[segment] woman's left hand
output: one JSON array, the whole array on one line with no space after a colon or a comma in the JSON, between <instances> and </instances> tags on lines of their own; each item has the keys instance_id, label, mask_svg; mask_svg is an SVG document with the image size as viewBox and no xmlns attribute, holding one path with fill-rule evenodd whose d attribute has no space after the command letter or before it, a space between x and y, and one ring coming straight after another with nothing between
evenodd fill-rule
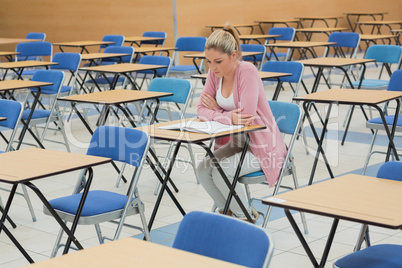
<instances>
[{"instance_id":1,"label":"woman's left hand","mask_svg":"<svg viewBox=\"0 0 402 268\"><path fill-rule=\"evenodd\" d=\"M210 95L206 93L202 93L200 99L203 105L207 108L212 110L217 107L219 106L214 98Z\"/></svg>"}]
</instances>

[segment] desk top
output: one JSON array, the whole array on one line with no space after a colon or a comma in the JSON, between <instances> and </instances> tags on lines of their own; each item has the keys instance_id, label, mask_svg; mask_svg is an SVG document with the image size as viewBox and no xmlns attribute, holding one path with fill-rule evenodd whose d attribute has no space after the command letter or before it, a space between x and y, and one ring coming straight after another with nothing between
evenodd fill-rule
<instances>
[{"instance_id":1,"label":"desk top","mask_svg":"<svg viewBox=\"0 0 402 268\"><path fill-rule=\"evenodd\" d=\"M0 154L0 181L7 183L17 183L34 180L46 177L60 174L106 163L111 162L110 158L99 157L51 150L35 148L24 149Z\"/></svg>"},{"instance_id":2,"label":"desk top","mask_svg":"<svg viewBox=\"0 0 402 268\"><path fill-rule=\"evenodd\" d=\"M385 39L394 38L397 36L390 34L392 35L376 35L366 34L362 34L361 36L361 40L365 41L368 40L376 40Z\"/></svg>"},{"instance_id":3,"label":"desk top","mask_svg":"<svg viewBox=\"0 0 402 268\"><path fill-rule=\"evenodd\" d=\"M141 240L134 238L126 238L114 241L90 248L64 255L27 266L27 268L36 268L57 267L61 268L82 267L96 267L100 268L119 267L123 268L136 266L141 267L157 268L164 267L175 268L200 267L218 267L227 268L244 267L238 265L185 251L180 250L150 242Z\"/></svg>"},{"instance_id":4,"label":"desk top","mask_svg":"<svg viewBox=\"0 0 402 268\"><path fill-rule=\"evenodd\" d=\"M0 62L0 69L23 68L36 67L49 66L54 65L58 65L58 63L56 62L38 61L34 61L28 60L30 61L20 61L14 62L16 61L8 62Z\"/></svg>"},{"instance_id":5,"label":"desk top","mask_svg":"<svg viewBox=\"0 0 402 268\"><path fill-rule=\"evenodd\" d=\"M164 68L167 68L167 66L158 65L138 64L126 63L122 63L120 64L106 65L96 66L81 68L78 70L89 71L99 72L110 73L121 73L134 72L148 70L152 70Z\"/></svg>"},{"instance_id":6,"label":"desk top","mask_svg":"<svg viewBox=\"0 0 402 268\"><path fill-rule=\"evenodd\" d=\"M19 43L32 42L36 42L41 41L43 40L37 39L31 39L15 38L0 38L0 45L3 44L14 44Z\"/></svg>"},{"instance_id":7,"label":"desk top","mask_svg":"<svg viewBox=\"0 0 402 268\"><path fill-rule=\"evenodd\" d=\"M4 51L0 51L0 56L11 56L20 54L20 52L12 52Z\"/></svg>"},{"instance_id":8,"label":"desk top","mask_svg":"<svg viewBox=\"0 0 402 268\"><path fill-rule=\"evenodd\" d=\"M257 34L253 34L249 35L241 35L239 36L240 40L249 40L258 39L262 39L273 38L280 37L283 35L273 35Z\"/></svg>"},{"instance_id":9,"label":"desk top","mask_svg":"<svg viewBox=\"0 0 402 268\"><path fill-rule=\"evenodd\" d=\"M279 43L267 44L266 46L274 47L293 48L307 48L323 46L335 45L337 43L335 42L322 42L304 41L296 41L292 42L287 42Z\"/></svg>"},{"instance_id":10,"label":"desk top","mask_svg":"<svg viewBox=\"0 0 402 268\"><path fill-rule=\"evenodd\" d=\"M192 58L205 59L205 53L194 53L196 54L192 54L184 55L184 57L188 58ZM242 50L242 55L243 57L259 55L263 54L263 52L253 52L245 51L243 52Z\"/></svg>"},{"instance_id":11,"label":"desk top","mask_svg":"<svg viewBox=\"0 0 402 268\"><path fill-rule=\"evenodd\" d=\"M260 71L258 72L261 79L273 79L283 77L291 76L293 74L288 73L270 72L264 72ZM193 75L191 76L192 78L205 79L207 78L207 74L196 74L198 75Z\"/></svg>"},{"instance_id":12,"label":"desk top","mask_svg":"<svg viewBox=\"0 0 402 268\"><path fill-rule=\"evenodd\" d=\"M8 119L5 117L0 117L0 121L6 121Z\"/></svg>"},{"instance_id":13,"label":"desk top","mask_svg":"<svg viewBox=\"0 0 402 268\"><path fill-rule=\"evenodd\" d=\"M319 27L315 28L316 27L312 28L302 28L296 29L296 32L306 32L319 33L332 32L348 30L348 28L340 27Z\"/></svg>"},{"instance_id":14,"label":"desk top","mask_svg":"<svg viewBox=\"0 0 402 268\"><path fill-rule=\"evenodd\" d=\"M173 50L177 50L177 48L175 47L160 47L143 46L139 47L136 47L134 51L134 53L142 53L159 52L163 52Z\"/></svg>"},{"instance_id":15,"label":"desk top","mask_svg":"<svg viewBox=\"0 0 402 268\"><path fill-rule=\"evenodd\" d=\"M299 19L269 19L265 20L257 20L254 22L259 23L299 23Z\"/></svg>"},{"instance_id":16,"label":"desk top","mask_svg":"<svg viewBox=\"0 0 402 268\"><path fill-rule=\"evenodd\" d=\"M295 17L296 19L303 20L318 20L335 19L339 19L344 17L340 16L301 16L299 17Z\"/></svg>"},{"instance_id":17,"label":"desk top","mask_svg":"<svg viewBox=\"0 0 402 268\"><path fill-rule=\"evenodd\" d=\"M136 36L132 36L130 37L125 37L125 42L133 42L150 41L156 41L163 40L166 38L158 37L152 37Z\"/></svg>"},{"instance_id":18,"label":"desk top","mask_svg":"<svg viewBox=\"0 0 402 268\"><path fill-rule=\"evenodd\" d=\"M357 15L355 16L360 15L384 15L389 13L387 12L345 12L342 14L349 15Z\"/></svg>"},{"instance_id":19,"label":"desk top","mask_svg":"<svg viewBox=\"0 0 402 268\"><path fill-rule=\"evenodd\" d=\"M364 64L370 62L375 62L375 60L373 59L361 59L349 58L329 57L320 57L318 58L314 58L302 60L300 60L296 61L302 63L306 66L325 67L337 67L353 65L358 64Z\"/></svg>"},{"instance_id":20,"label":"desk top","mask_svg":"<svg viewBox=\"0 0 402 268\"><path fill-rule=\"evenodd\" d=\"M396 91L369 90L359 89L330 89L306 95L292 98L293 100L300 101L311 101L325 103L337 102L338 104L374 105L393 100L402 97L402 92Z\"/></svg>"},{"instance_id":21,"label":"desk top","mask_svg":"<svg viewBox=\"0 0 402 268\"><path fill-rule=\"evenodd\" d=\"M263 199L263 203L284 208L292 209L356 222L379 226L396 229L402 227L402 215L400 207L395 204L401 204L402 200L402 182L359 175L351 174L343 176L285 193L277 195L272 198Z\"/></svg>"},{"instance_id":22,"label":"desk top","mask_svg":"<svg viewBox=\"0 0 402 268\"><path fill-rule=\"evenodd\" d=\"M35 87L41 87L46 86L53 85L53 83L47 82L27 81L25 80L2 80L4 81L0 81L0 91L14 90L26 88Z\"/></svg>"},{"instance_id":23,"label":"desk top","mask_svg":"<svg viewBox=\"0 0 402 268\"><path fill-rule=\"evenodd\" d=\"M249 27L258 26L258 24L254 23L247 23L245 24L233 24L231 25L235 28L240 27L238 28L243 27ZM224 24L219 24L217 25L208 25L205 27L210 28L223 28L224 26Z\"/></svg>"},{"instance_id":24,"label":"desk top","mask_svg":"<svg viewBox=\"0 0 402 268\"><path fill-rule=\"evenodd\" d=\"M53 43L53 45L60 46L78 47L87 46L94 46L105 45L114 44L114 42L108 41L75 41L71 42L65 42Z\"/></svg>"},{"instance_id":25,"label":"desk top","mask_svg":"<svg viewBox=\"0 0 402 268\"><path fill-rule=\"evenodd\" d=\"M85 103L89 103L104 104L113 105L132 102L137 101L159 98L173 95L173 93L160 92L144 91L132 90L117 89L113 90L77 95L73 95L66 97L61 97L57 100L63 101L78 102Z\"/></svg>"},{"instance_id":26,"label":"desk top","mask_svg":"<svg viewBox=\"0 0 402 268\"><path fill-rule=\"evenodd\" d=\"M402 24L402 21L398 20L394 20L396 21L358 21L354 22L357 24L366 25L379 25L396 24Z\"/></svg>"},{"instance_id":27,"label":"desk top","mask_svg":"<svg viewBox=\"0 0 402 268\"><path fill-rule=\"evenodd\" d=\"M129 56L131 54L121 53L89 53L85 54L81 54L82 60L92 60L101 59L117 57Z\"/></svg>"},{"instance_id":28,"label":"desk top","mask_svg":"<svg viewBox=\"0 0 402 268\"><path fill-rule=\"evenodd\" d=\"M194 118L178 120L173 121L144 126L139 127L135 128L145 132L149 133L150 137L157 139L171 141L179 141L187 143L200 142L209 140L214 138L218 138L222 137L229 136L236 133L244 133L264 129L266 128L266 126L258 125L247 126L236 130L221 132L222 133L210 134L199 133L184 131L172 130L160 129L157 127L176 124L187 121L194 120L199 120Z\"/></svg>"}]
</instances>

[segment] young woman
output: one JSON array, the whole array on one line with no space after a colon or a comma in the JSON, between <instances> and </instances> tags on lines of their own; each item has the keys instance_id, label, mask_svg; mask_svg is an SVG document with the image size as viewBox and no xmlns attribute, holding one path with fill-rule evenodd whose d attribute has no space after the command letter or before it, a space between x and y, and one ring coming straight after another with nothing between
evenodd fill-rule
<instances>
[{"instance_id":1,"label":"young woman","mask_svg":"<svg viewBox=\"0 0 402 268\"><path fill-rule=\"evenodd\" d=\"M286 154L286 148L271 111L266 98L262 81L255 66L250 63L241 61L241 53L238 36L234 28L227 23L223 29L214 31L207 40L205 47L206 60L209 66L209 70L205 86L197 108L198 117L204 121L217 121L229 125L265 125L267 129L249 133L250 145L242 166L240 176L261 170L263 171L271 188L275 185ZM214 201L218 209L222 212L229 192L228 188L218 171L213 165L208 156L197 166L197 174L201 184ZM233 181L234 176L245 141L246 135L234 135L227 139L216 140L214 156L215 155L229 180ZM237 184L236 191L244 205L256 220L258 213L249 205L243 189ZM239 218L246 218L236 200L232 199L230 206L230 213Z\"/></svg>"}]
</instances>

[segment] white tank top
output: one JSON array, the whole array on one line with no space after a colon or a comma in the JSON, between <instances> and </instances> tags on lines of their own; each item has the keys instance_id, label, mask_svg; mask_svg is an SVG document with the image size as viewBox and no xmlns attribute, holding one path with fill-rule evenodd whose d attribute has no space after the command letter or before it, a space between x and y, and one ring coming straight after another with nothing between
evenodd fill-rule
<instances>
[{"instance_id":1,"label":"white tank top","mask_svg":"<svg viewBox=\"0 0 402 268\"><path fill-rule=\"evenodd\" d=\"M216 99L217 103L220 107L226 111L231 111L236 109L237 108L235 104L233 96L233 91L232 94L227 98L225 98L222 94L222 79L223 81L222 77L219 82L219 85L218 90L216 95Z\"/></svg>"}]
</instances>

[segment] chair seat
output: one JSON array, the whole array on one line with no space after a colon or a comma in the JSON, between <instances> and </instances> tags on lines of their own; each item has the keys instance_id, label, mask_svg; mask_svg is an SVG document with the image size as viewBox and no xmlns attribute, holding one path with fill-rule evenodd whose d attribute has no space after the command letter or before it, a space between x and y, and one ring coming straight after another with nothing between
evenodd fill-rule
<instances>
[{"instance_id":1,"label":"chair seat","mask_svg":"<svg viewBox=\"0 0 402 268\"><path fill-rule=\"evenodd\" d=\"M367 121L366 126L367 127L373 129L384 129L383 123L381 117L376 117L378 118L373 118ZM393 123L394 117L394 115L388 115L390 116L385 116L385 118L387 125L391 128ZM401 131L402 129L402 116L398 116L397 125L397 131Z\"/></svg>"},{"instance_id":2,"label":"chair seat","mask_svg":"<svg viewBox=\"0 0 402 268\"><path fill-rule=\"evenodd\" d=\"M35 109L31 119L48 118L50 114L50 112L49 110ZM24 110L23 113L22 118L23 120L27 120L31 111L30 109L28 110Z\"/></svg>"},{"instance_id":3,"label":"chair seat","mask_svg":"<svg viewBox=\"0 0 402 268\"><path fill-rule=\"evenodd\" d=\"M388 86L389 82L390 81L385 80L369 79L364 79L361 86L362 89L366 89L382 87L386 88ZM357 88L359 85L359 81L355 81L352 83L355 88Z\"/></svg>"},{"instance_id":4,"label":"chair seat","mask_svg":"<svg viewBox=\"0 0 402 268\"><path fill-rule=\"evenodd\" d=\"M180 65L178 66L173 66L170 68L170 72L181 72L192 71L196 71L196 67L193 65Z\"/></svg>"},{"instance_id":5,"label":"chair seat","mask_svg":"<svg viewBox=\"0 0 402 268\"><path fill-rule=\"evenodd\" d=\"M156 72L157 76L162 76L166 75L167 69L168 68L165 68L161 69L157 69ZM146 70L142 71L138 71L137 74L152 74L153 76L154 72L153 70Z\"/></svg>"},{"instance_id":6,"label":"chair seat","mask_svg":"<svg viewBox=\"0 0 402 268\"><path fill-rule=\"evenodd\" d=\"M60 89L60 93L64 93L72 91L71 90L71 86L62 86L61 91Z\"/></svg>"},{"instance_id":7,"label":"chair seat","mask_svg":"<svg viewBox=\"0 0 402 268\"><path fill-rule=\"evenodd\" d=\"M244 62L245 61L249 61L252 62L254 61L261 62L263 58L263 55L256 55L255 58L252 56L247 56L242 58Z\"/></svg>"},{"instance_id":8,"label":"chair seat","mask_svg":"<svg viewBox=\"0 0 402 268\"><path fill-rule=\"evenodd\" d=\"M105 77L101 77L99 78L95 78L96 83L99 84L105 84L109 85L108 79L111 83L113 81L113 77L107 77L108 80L107 81ZM125 78L123 77L119 77L117 82L119 83L123 83ZM88 80L84 83L94 83L93 80Z\"/></svg>"},{"instance_id":9,"label":"chair seat","mask_svg":"<svg viewBox=\"0 0 402 268\"><path fill-rule=\"evenodd\" d=\"M94 191L90 191L85 202L81 216L86 217L104 214L109 212L123 209L125 205L127 200L127 196L125 195L107 191L96 190ZM83 193L73 195L54 199L49 202L56 211L61 211L66 213L75 215L80 201Z\"/></svg>"},{"instance_id":10,"label":"chair seat","mask_svg":"<svg viewBox=\"0 0 402 268\"><path fill-rule=\"evenodd\" d=\"M347 256L342 258L335 262L335 267L344 268L358 268L362 267L369 268L391 268L402 267L402 245L383 244L381 245L375 245L367 248L360 251L355 252Z\"/></svg>"},{"instance_id":11,"label":"chair seat","mask_svg":"<svg viewBox=\"0 0 402 268\"><path fill-rule=\"evenodd\" d=\"M266 54L267 58L271 60L275 60L276 59L275 56L276 53L277 58L285 58L287 55L287 53L277 52L276 51L274 55L273 52L271 56L271 53L270 52Z\"/></svg>"}]
</instances>

